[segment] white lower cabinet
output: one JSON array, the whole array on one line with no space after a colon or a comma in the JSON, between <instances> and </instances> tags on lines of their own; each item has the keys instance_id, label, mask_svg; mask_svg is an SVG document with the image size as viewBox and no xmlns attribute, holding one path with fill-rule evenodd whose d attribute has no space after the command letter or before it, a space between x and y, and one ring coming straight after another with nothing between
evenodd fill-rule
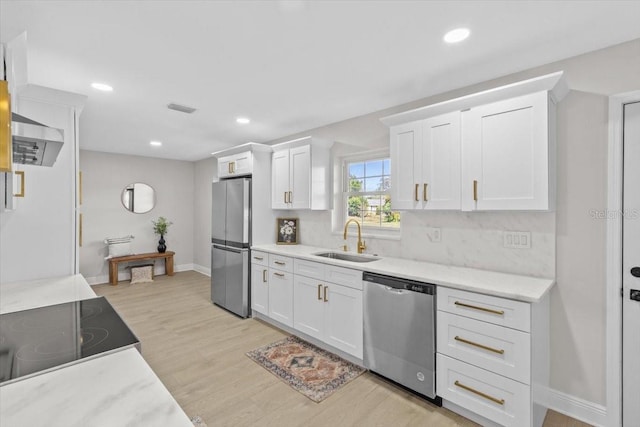
<instances>
[{"instance_id":1,"label":"white lower cabinet","mask_svg":"<svg viewBox=\"0 0 640 427\"><path fill-rule=\"evenodd\" d=\"M325 305L323 298L324 288L321 281L307 277L296 275L294 279L294 328L312 337L322 340L323 336Z\"/></svg>"},{"instance_id":2,"label":"white lower cabinet","mask_svg":"<svg viewBox=\"0 0 640 427\"><path fill-rule=\"evenodd\" d=\"M363 359L363 295L362 291L331 283L327 283L325 287L327 290L327 300L325 304L324 317L324 333L323 340L328 344L354 356L360 359Z\"/></svg>"},{"instance_id":3,"label":"white lower cabinet","mask_svg":"<svg viewBox=\"0 0 640 427\"><path fill-rule=\"evenodd\" d=\"M267 315L269 314L269 282L268 278L269 274L268 267L256 263L252 263L251 272L251 308L255 311Z\"/></svg>"},{"instance_id":4,"label":"white lower cabinet","mask_svg":"<svg viewBox=\"0 0 640 427\"><path fill-rule=\"evenodd\" d=\"M269 283L268 313L269 317L287 326L293 327L293 274L285 271L269 268Z\"/></svg>"},{"instance_id":5,"label":"white lower cabinet","mask_svg":"<svg viewBox=\"0 0 640 427\"><path fill-rule=\"evenodd\" d=\"M546 410L534 410L535 403L532 393L534 383L543 386L548 385L549 368L548 351L548 297L539 303L532 304L443 287L439 287L437 294L437 394L444 399L500 425L522 427L541 426Z\"/></svg>"}]
</instances>

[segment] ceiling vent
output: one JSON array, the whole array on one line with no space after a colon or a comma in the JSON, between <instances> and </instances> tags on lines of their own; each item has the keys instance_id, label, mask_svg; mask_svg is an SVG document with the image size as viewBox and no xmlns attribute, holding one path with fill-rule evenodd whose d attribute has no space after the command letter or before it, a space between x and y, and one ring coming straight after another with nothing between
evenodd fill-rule
<instances>
[{"instance_id":1,"label":"ceiling vent","mask_svg":"<svg viewBox=\"0 0 640 427\"><path fill-rule=\"evenodd\" d=\"M171 103L167 105L169 109L182 112L185 113L190 114L196 111L196 109L194 108L178 104L172 103Z\"/></svg>"}]
</instances>

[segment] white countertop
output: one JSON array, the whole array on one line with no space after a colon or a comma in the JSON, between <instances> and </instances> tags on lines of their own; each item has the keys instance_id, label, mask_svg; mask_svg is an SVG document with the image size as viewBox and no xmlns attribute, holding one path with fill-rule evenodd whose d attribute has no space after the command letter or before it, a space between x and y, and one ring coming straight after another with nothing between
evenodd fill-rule
<instances>
[{"instance_id":1,"label":"white countertop","mask_svg":"<svg viewBox=\"0 0 640 427\"><path fill-rule=\"evenodd\" d=\"M270 244L252 246L252 250L260 250L276 254L371 272L425 282L447 287L475 292L527 302L538 302L556 284L554 279L539 278L468 268L388 257L382 257L378 260L372 262L362 263L325 258L313 255L314 253L332 251L327 249L303 245L283 245Z\"/></svg>"},{"instance_id":2,"label":"white countertop","mask_svg":"<svg viewBox=\"0 0 640 427\"><path fill-rule=\"evenodd\" d=\"M53 427L150 426L194 427L189 419L136 349L132 348L77 364L0 387L0 425L5 426Z\"/></svg>"},{"instance_id":3,"label":"white countertop","mask_svg":"<svg viewBox=\"0 0 640 427\"><path fill-rule=\"evenodd\" d=\"M24 310L63 303L87 299L96 297L96 295L82 275L79 274L71 276L67 276L12 283L4 283L0 284L0 314Z\"/></svg>"}]
</instances>

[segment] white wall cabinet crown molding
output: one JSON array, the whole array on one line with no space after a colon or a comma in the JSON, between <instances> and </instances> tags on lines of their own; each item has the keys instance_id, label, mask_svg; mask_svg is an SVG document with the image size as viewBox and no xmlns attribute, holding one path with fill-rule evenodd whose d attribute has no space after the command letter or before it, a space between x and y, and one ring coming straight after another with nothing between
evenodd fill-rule
<instances>
[{"instance_id":1,"label":"white wall cabinet crown molding","mask_svg":"<svg viewBox=\"0 0 640 427\"><path fill-rule=\"evenodd\" d=\"M272 209L298 209L327 210L332 208L332 169L330 151L332 142L310 137L306 137L274 145L273 144L272 167Z\"/></svg>"}]
</instances>

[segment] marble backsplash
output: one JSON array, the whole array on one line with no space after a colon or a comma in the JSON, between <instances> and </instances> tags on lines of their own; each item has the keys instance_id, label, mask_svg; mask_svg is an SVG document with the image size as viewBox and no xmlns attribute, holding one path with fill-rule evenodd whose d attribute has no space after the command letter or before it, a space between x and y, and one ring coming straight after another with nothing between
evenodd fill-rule
<instances>
[{"instance_id":1,"label":"marble backsplash","mask_svg":"<svg viewBox=\"0 0 640 427\"><path fill-rule=\"evenodd\" d=\"M367 248L366 253L430 262L548 278L555 278L556 231L555 212L444 212L403 212L401 232L399 238L378 238L369 236L365 237ZM295 211L286 215L299 217L299 242L303 244L334 249L341 249L344 242L342 236L343 223L332 227L332 214L328 211ZM531 248L522 249L504 248L504 231L522 231L531 232ZM355 251L356 243L356 230L353 226L349 231L348 245L350 251ZM440 228L441 242L432 242L428 231L433 227Z\"/></svg>"}]
</instances>

